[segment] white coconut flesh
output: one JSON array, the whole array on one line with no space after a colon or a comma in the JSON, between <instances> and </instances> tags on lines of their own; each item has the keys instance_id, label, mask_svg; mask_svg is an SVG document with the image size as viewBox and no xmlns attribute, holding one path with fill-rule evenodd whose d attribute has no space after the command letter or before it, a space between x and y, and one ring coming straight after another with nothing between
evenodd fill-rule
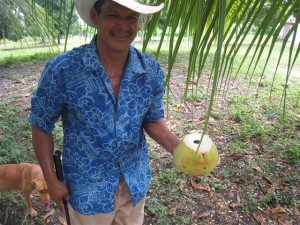
<instances>
[{"instance_id":1,"label":"white coconut flesh","mask_svg":"<svg viewBox=\"0 0 300 225\"><path fill-rule=\"evenodd\" d=\"M208 135L204 135L203 139L201 142L200 147L199 145L202 134L200 133L192 133L187 135L186 135L176 148L174 155L174 163L177 168L182 172L186 174L195 175L208 175L215 168L218 163L218 154L217 149L214 143Z\"/></svg>"}]
</instances>

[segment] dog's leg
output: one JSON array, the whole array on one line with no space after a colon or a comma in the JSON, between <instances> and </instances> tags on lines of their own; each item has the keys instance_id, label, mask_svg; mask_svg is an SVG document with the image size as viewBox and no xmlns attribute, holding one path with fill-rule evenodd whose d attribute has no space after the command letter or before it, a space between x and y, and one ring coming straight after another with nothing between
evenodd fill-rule
<instances>
[{"instance_id":1,"label":"dog's leg","mask_svg":"<svg viewBox=\"0 0 300 225\"><path fill-rule=\"evenodd\" d=\"M38 215L37 211L35 211L32 207L31 199L30 196L30 192L24 191L23 193L26 205L27 208L31 217L36 217Z\"/></svg>"}]
</instances>

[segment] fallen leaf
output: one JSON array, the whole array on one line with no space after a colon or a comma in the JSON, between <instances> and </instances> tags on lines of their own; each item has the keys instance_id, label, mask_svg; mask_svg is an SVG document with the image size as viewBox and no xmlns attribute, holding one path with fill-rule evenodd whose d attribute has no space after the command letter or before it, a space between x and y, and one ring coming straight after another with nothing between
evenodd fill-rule
<instances>
[{"instance_id":1,"label":"fallen leaf","mask_svg":"<svg viewBox=\"0 0 300 225\"><path fill-rule=\"evenodd\" d=\"M176 213L177 209L175 207L170 209L169 210L168 214L170 215L174 215Z\"/></svg>"},{"instance_id":2,"label":"fallen leaf","mask_svg":"<svg viewBox=\"0 0 300 225\"><path fill-rule=\"evenodd\" d=\"M201 106L201 103L199 102L195 102L194 100L193 105L196 106Z\"/></svg>"},{"instance_id":3,"label":"fallen leaf","mask_svg":"<svg viewBox=\"0 0 300 225\"><path fill-rule=\"evenodd\" d=\"M245 181L246 180L242 177L237 177L234 181L235 183L240 184L244 183Z\"/></svg>"},{"instance_id":4,"label":"fallen leaf","mask_svg":"<svg viewBox=\"0 0 300 225\"><path fill-rule=\"evenodd\" d=\"M267 192L271 194L275 193L276 189L276 187L277 186L273 185L267 188Z\"/></svg>"},{"instance_id":5,"label":"fallen leaf","mask_svg":"<svg viewBox=\"0 0 300 225\"><path fill-rule=\"evenodd\" d=\"M285 216L286 214L285 208L284 210L282 207L277 207L273 209L270 209L269 211L270 217L275 218L273 219L278 219Z\"/></svg>"},{"instance_id":6,"label":"fallen leaf","mask_svg":"<svg viewBox=\"0 0 300 225\"><path fill-rule=\"evenodd\" d=\"M260 214L262 213L254 212L252 213L251 214L260 225L265 225L266 223L264 220L263 216Z\"/></svg>"},{"instance_id":7,"label":"fallen leaf","mask_svg":"<svg viewBox=\"0 0 300 225\"><path fill-rule=\"evenodd\" d=\"M212 124L216 124L216 119L212 117L209 118L209 123Z\"/></svg>"},{"instance_id":8,"label":"fallen leaf","mask_svg":"<svg viewBox=\"0 0 300 225\"><path fill-rule=\"evenodd\" d=\"M272 185L273 183L270 178L269 178L265 176L262 177L268 182L268 183Z\"/></svg>"},{"instance_id":9,"label":"fallen leaf","mask_svg":"<svg viewBox=\"0 0 300 225\"><path fill-rule=\"evenodd\" d=\"M287 194L291 193L291 188L287 186L285 186L282 192L283 194Z\"/></svg>"},{"instance_id":10,"label":"fallen leaf","mask_svg":"<svg viewBox=\"0 0 300 225\"><path fill-rule=\"evenodd\" d=\"M233 203L229 204L229 207L232 209L234 209L238 207L239 205L236 203Z\"/></svg>"},{"instance_id":11,"label":"fallen leaf","mask_svg":"<svg viewBox=\"0 0 300 225\"><path fill-rule=\"evenodd\" d=\"M184 189L185 181L183 179L179 184L179 188L182 192Z\"/></svg>"},{"instance_id":12,"label":"fallen leaf","mask_svg":"<svg viewBox=\"0 0 300 225\"><path fill-rule=\"evenodd\" d=\"M208 212L205 212L195 217L198 219L201 218L205 218L209 216L210 216L211 212L210 214L210 211L206 211Z\"/></svg>"},{"instance_id":13,"label":"fallen leaf","mask_svg":"<svg viewBox=\"0 0 300 225\"><path fill-rule=\"evenodd\" d=\"M185 108L184 104L177 104L176 107L181 108Z\"/></svg>"},{"instance_id":14,"label":"fallen leaf","mask_svg":"<svg viewBox=\"0 0 300 225\"><path fill-rule=\"evenodd\" d=\"M254 170L260 173L264 172L263 171L263 170L260 166L256 165L254 165L253 168Z\"/></svg>"},{"instance_id":15,"label":"fallen leaf","mask_svg":"<svg viewBox=\"0 0 300 225\"><path fill-rule=\"evenodd\" d=\"M66 219L62 217L60 217L58 218L61 224L63 225L67 225Z\"/></svg>"},{"instance_id":16,"label":"fallen leaf","mask_svg":"<svg viewBox=\"0 0 300 225\"><path fill-rule=\"evenodd\" d=\"M164 152L160 152L159 155L160 158L168 158L169 157L169 153L165 151Z\"/></svg>"},{"instance_id":17,"label":"fallen leaf","mask_svg":"<svg viewBox=\"0 0 300 225\"><path fill-rule=\"evenodd\" d=\"M293 211L294 215L298 216L298 217L300 221L300 206L295 206L293 209Z\"/></svg>"},{"instance_id":18,"label":"fallen leaf","mask_svg":"<svg viewBox=\"0 0 300 225\"><path fill-rule=\"evenodd\" d=\"M228 204L227 204L222 196L218 196L221 198L218 199L216 205L217 203L218 208L222 211L223 211L223 212L228 210Z\"/></svg>"},{"instance_id":19,"label":"fallen leaf","mask_svg":"<svg viewBox=\"0 0 300 225\"><path fill-rule=\"evenodd\" d=\"M270 210L273 215L278 214L285 214L286 212L284 208L280 207L275 207L277 208L271 209Z\"/></svg>"},{"instance_id":20,"label":"fallen leaf","mask_svg":"<svg viewBox=\"0 0 300 225\"><path fill-rule=\"evenodd\" d=\"M212 132L218 132L218 129L214 127L212 130Z\"/></svg>"},{"instance_id":21,"label":"fallen leaf","mask_svg":"<svg viewBox=\"0 0 300 225\"><path fill-rule=\"evenodd\" d=\"M238 160L242 158L243 158L244 154L238 153L232 153L232 154L228 156L230 158L234 160Z\"/></svg>"},{"instance_id":22,"label":"fallen leaf","mask_svg":"<svg viewBox=\"0 0 300 225\"><path fill-rule=\"evenodd\" d=\"M284 225L290 225L292 224L283 217L279 217L278 220L279 224Z\"/></svg>"},{"instance_id":23,"label":"fallen leaf","mask_svg":"<svg viewBox=\"0 0 300 225\"><path fill-rule=\"evenodd\" d=\"M44 220L45 220L49 217L55 214L55 211L53 207L52 210L47 213L43 216Z\"/></svg>"},{"instance_id":24,"label":"fallen leaf","mask_svg":"<svg viewBox=\"0 0 300 225\"><path fill-rule=\"evenodd\" d=\"M191 178L191 184L194 189L198 190L202 190L210 192L211 190L210 186L207 184L201 184L197 183L193 180Z\"/></svg>"},{"instance_id":25,"label":"fallen leaf","mask_svg":"<svg viewBox=\"0 0 300 225\"><path fill-rule=\"evenodd\" d=\"M217 139L222 140L224 140L226 138L222 135L221 135L217 137Z\"/></svg>"},{"instance_id":26,"label":"fallen leaf","mask_svg":"<svg viewBox=\"0 0 300 225\"><path fill-rule=\"evenodd\" d=\"M239 192L237 192L237 205L240 206L241 205L241 201Z\"/></svg>"},{"instance_id":27,"label":"fallen leaf","mask_svg":"<svg viewBox=\"0 0 300 225\"><path fill-rule=\"evenodd\" d=\"M187 109L186 111L190 111L191 113L192 110L188 102L185 102L185 105Z\"/></svg>"}]
</instances>

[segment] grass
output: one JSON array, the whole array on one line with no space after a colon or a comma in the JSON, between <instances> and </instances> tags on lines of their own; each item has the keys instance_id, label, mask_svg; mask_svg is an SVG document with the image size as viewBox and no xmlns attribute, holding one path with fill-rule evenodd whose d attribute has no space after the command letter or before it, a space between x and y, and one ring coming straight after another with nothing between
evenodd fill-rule
<instances>
[{"instance_id":1,"label":"grass","mask_svg":"<svg viewBox=\"0 0 300 225\"><path fill-rule=\"evenodd\" d=\"M172 158L160 147L149 139L150 156L153 176L152 185L145 205L145 225L153 224L157 225L226 224L259 224L253 215L258 215L268 224L278 224L278 219L287 221L291 224L296 224L299 220L300 188L300 106L295 103L299 94L300 78L294 73L289 84L287 101L286 116L282 118L282 102L281 98L284 82L284 74L279 72L272 88L272 66L270 66L262 80L259 71L253 77L249 86L249 79L242 76L235 82L231 82L230 91L224 96L217 99L212 117L209 123L208 132L217 145L221 159L220 163L209 177L190 177L179 172L173 165ZM31 145L30 127L27 121L28 105L16 104L18 97L4 93L0 99L0 164L27 161L36 161ZM180 93L183 87L185 71L188 60L187 54L181 53L178 63L173 70L168 120L170 128L181 138L191 130L201 131L207 108L207 75L204 74L198 88L198 92L189 92L186 105L180 105ZM24 206L15 207L13 198L19 197L18 201L22 202L18 192L0 194L0 212L8 211L12 217L16 218L24 224L43 224L43 221L29 219ZM19 83L22 79L17 71L0 75L0 78L10 79L18 83L20 87L26 86L30 95L33 90L33 85ZM54 132L57 148L61 148L62 138L62 124L58 123ZM19 60L11 58L8 64L2 64L14 69L22 66L21 61L32 60L25 57ZM281 206L286 212L278 216L271 214L270 210ZM167 55L163 54L159 59L166 70ZM47 60L45 55L36 56L36 62ZM210 189L197 189L194 183ZM295 66L296 70L300 67L299 62ZM273 93L270 98L270 89ZM286 66L283 62L282 67ZM240 73L244 74L245 70Z\"/></svg>"},{"instance_id":2,"label":"grass","mask_svg":"<svg viewBox=\"0 0 300 225\"><path fill-rule=\"evenodd\" d=\"M0 62L0 66L13 66L19 63L30 61L35 62L37 62L41 60L46 60L51 58L58 54L58 52L47 51L45 52L40 52L33 54L31 53L33 52L28 52L28 54L25 54L23 53L20 55L15 56L12 54L6 57L1 58Z\"/></svg>"},{"instance_id":3,"label":"grass","mask_svg":"<svg viewBox=\"0 0 300 225\"><path fill-rule=\"evenodd\" d=\"M34 219L30 217L30 216L25 205L24 199L21 192L15 191L11 191L13 192L5 192L1 193L0 198L0 222L4 222L4 220L8 220L6 221L10 222L5 224L25 224L23 225L30 224L44 224L42 218L38 217L34 218Z\"/></svg>"},{"instance_id":4,"label":"grass","mask_svg":"<svg viewBox=\"0 0 300 225\"><path fill-rule=\"evenodd\" d=\"M30 140L31 134L29 128L29 124L24 118L20 117L21 112L22 108L14 105L13 99L7 99L5 100L1 99L0 104L0 135L1 139L0 146L0 164L9 163L16 163L21 161L26 158L30 159L33 156L30 151L31 149L31 144Z\"/></svg>"}]
</instances>

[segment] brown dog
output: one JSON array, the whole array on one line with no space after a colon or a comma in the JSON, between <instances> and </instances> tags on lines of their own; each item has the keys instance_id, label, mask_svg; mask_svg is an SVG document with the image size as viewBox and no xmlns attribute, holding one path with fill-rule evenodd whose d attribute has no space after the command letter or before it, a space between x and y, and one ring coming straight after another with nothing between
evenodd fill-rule
<instances>
[{"instance_id":1,"label":"brown dog","mask_svg":"<svg viewBox=\"0 0 300 225\"><path fill-rule=\"evenodd\" d=\"M31 216L34 217L39 214L33 209L30 197L30 193L34 190L38 192L41 198L44 205L45 210L50 210L50 197L47 190L46 182L45 182L41 168L37 165L29 163L20 163L18 164L4 164L0 165L0 192L2 191L21 190L25 199L26 205Z\"/></svg>"}]
</instances>

